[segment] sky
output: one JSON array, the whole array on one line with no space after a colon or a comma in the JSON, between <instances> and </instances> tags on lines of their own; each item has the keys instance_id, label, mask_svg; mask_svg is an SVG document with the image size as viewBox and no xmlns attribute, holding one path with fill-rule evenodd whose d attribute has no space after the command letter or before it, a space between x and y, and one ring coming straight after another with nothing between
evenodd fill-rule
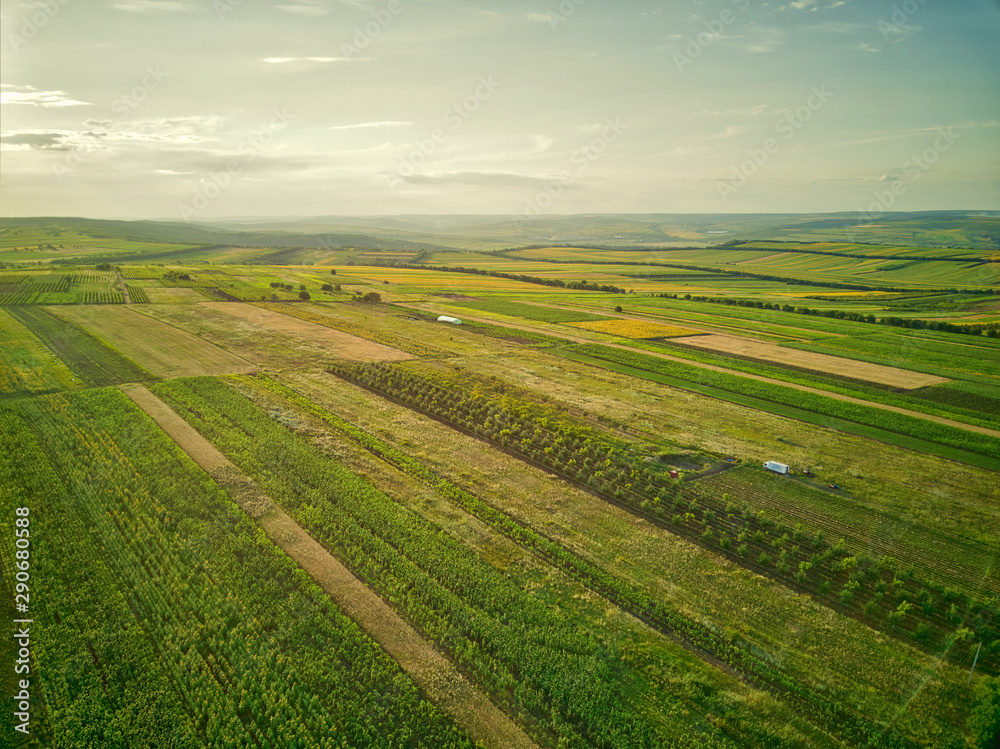
<instances>
[{"instance_id":1,"label":"sky","mask_svg":"<svg viewBox=\"0 0 1000 749\"><path fill-rule=\"evenodd\" d=\"M996 0L701 0L686 2L623 0L514 0L488 3L435 0L2 0L0 18L0 214L209 221L223 217L430 214L714 213L855 211L874 219L886 211L1000 210L1000 2Z\"/></svg>"}]
</instances>

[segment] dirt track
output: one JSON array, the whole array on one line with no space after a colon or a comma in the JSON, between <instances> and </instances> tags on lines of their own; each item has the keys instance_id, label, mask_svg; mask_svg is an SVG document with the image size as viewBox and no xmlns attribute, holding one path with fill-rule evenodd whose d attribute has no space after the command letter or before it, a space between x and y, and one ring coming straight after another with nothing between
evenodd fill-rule
<instances>
[{"instance_id":1,"label":"dirt track","mask_svg":"<svg viewBox=\"0 0 1000 749\"><path fill-rule=\"evenodd\" d=\"M518 727L426 640L284 512L232 463L165 403L143 386L131 385L122 388L198 465L213 476L247 512L259 522L271 540L302 566L335 602L398 662L430 700L451 717L474 739L497 749L537 747Z\"/></svg>"}]
</instances>

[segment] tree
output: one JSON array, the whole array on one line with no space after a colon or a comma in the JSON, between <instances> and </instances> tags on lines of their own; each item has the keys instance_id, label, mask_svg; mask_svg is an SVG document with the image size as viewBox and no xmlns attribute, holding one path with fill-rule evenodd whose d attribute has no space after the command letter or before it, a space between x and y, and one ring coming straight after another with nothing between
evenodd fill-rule
<instances>
[{"instance_id":1,"label":"tree","mask_svg":"<svg viewBox=\"0 0 1000 749\"><path fill-rule=\"evenodd\" d=\"M324 283L326 284L322 284L321 289L323 291L332 292L333 290L333 286L328 283Z\"/></svg>"},{"instance_id":2,"label":"tree","mask_svg":"<svg viewBox=\"0 0 1000 749\"><path fill-rule=\"evenodd\" d=\"M305 301L309 301L311 297L311 296L307 291L303 290L299 292L298 296L301 300Z\"/></svg>"},{"instance_id":3,"label":"tree","mask_svg":"<svg viewBox=\"0 0 1000 749\"><path fill-rule=\"evenodd\" d=\"M335 269L331 269L330 273L332 274L330 275L336 275L337 273Z\"/></svg>"},{"instance_id":4,"label":"tree","mask_svg":"<svg viewBox=\"0 0 1000 749\"><path fill-rule=\"evenodd\" d=\"M373 291L367 293L362 297L361 301L369 303L377 303L381 302L381 295L378 293Z\"/></svg>"}]
</instances>

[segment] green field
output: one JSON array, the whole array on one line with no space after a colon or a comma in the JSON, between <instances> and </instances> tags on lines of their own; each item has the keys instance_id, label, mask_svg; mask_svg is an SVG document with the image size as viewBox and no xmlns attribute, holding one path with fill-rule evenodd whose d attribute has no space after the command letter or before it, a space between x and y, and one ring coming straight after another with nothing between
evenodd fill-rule
<instances>
[{"instance_id":1,"label":"green field","mask_svg":"<svg viewBox=\"0 0 1000 749\"><path fill-rule=\"evenodd\" d=\"M39 219L0 219L0 560L4 590L32 620L32 736L17 747L518 747L596 749L671 747L859 747L993 749L1000 724L1000 315L993 216L893 214L860 236L844 234L845 216L540 217L515 231L486 217L337 218L239 225ZM769 459L791 467L786 476L764 470ZM0 688L17 691L9 668Z\"/></svg>"}]
</instances>

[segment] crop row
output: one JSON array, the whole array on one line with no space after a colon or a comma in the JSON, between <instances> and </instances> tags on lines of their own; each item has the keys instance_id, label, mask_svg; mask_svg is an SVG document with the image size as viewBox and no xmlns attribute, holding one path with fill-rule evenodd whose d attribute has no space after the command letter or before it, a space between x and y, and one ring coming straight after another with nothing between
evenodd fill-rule
<instances>
[{"instance_id":1,"label":"crop row","mask_svg":"<svg viewBox=\"0 0 1000 749\"><path fill-rule=\"evenodd\" d=\"M886 410L840 400L754 379L680 363L640 353L594 344L582 344L568 347L569 351L625 366L715 389L862 425L1000 460L1000 440L993 437Z\"/></svg>"},{"instance_id":2,"label":"crop row","mask_svg":"<svg viewBox=\"0 0 1000 749\"><path fill-rule=\"evenodd\" d=\"M433 472L423 464L380 439L312 403L294 391L266 377L242 379L278 395L299 409L319 418L356 444L428 486L457 507L469 513L529 551L562 570L595 592L662 632L680 637L697 651L708 654L740 672L748 680L792 702L800 712L850 741L861 743L871 742L883 729L855 715L832 699L811 689L754 655L737 641L683 615L668 605L559 544L508 514ZM871 746L893 745L897 738L889 736Z\"/></svg>"},{"instance_id":3,"label":"crop row","mask_svg":"<svg viewBox=\"0 0 1000 749\"><path fill-rule=\"evenodd\" d=\"M22 291L3 294L0 294L0 306L5 306L28 305L33 303L40 294L32 286L30 291Z\"/></svg>"},{"instance_id":4,"label":"crop row","mask_svg":"<svg viewBox=\"0 0 1000 749\"><path fill-rule=\"evenodd\" d=\"M242 470L259 482L263 489L364 582L420 629L502 706L514 714L536 740L549 746L588 747L657 747L667 743L627 699L622 665L612 646L576 624L427 520L403 507L270 418L233 389L209 377L161 382L154 389ZM708 726L705 733L690 737L685 746L721 746L729 744ZM677 698L663 695L662 711L689 708Z\"/></svg>"},{"instance_id":5,"label":"crop row","mask_svg":"<svg viewBox=\"0 0 1000 749\"><path fill-rule=\"evenodd\" d=\"M36 560L48 567L46 581L65 581L66 592L47 591L40 604L51 608L44 620L60 624L53 636L44 635L39 648L44 695L60 745L319 747L399 746L418 738L422 746L471 747L471 742L423 698L395 664L325 597L314 583L270 543L218 488L142 417L120 392L104 390L66 398L36 399L10 420L18 440L33 449L8 462L7 486L36 488L28 501L52 550ZM94 678L81 690L72 660L87 652L90 640ZM106 718L92 721L94 703ZM73 426L86 416L87 431Z\"/></svg>"},{"instance_id":6,"label":"crop row","mask_svg":"<svg viewBox=\"0 0 1000 749\"><path fill-rule=\"evenodd\" d=\"M104 291L100 292L83 292L82 297L82 304L124 304L125 300L124 295L118 291Z\"/></svg>"},{"instance_id":7,"label":"crop row","mask_svg":"<svg viewBox=\"0 0 1000 749\"><path fill-rule=\"evenodd\" d=\"M406 367L377 364L337 363L330 372L482 438L667 527L678 534L747 566L809 591L828 604L862 614L873 624L898 635L906 633L927 647L948 649L955 640L974 635L985 642L986 659L995 664L1000 654L1000 640L995 629L996 601L975 602L960 594L954 605L974 627L956 636L954 623L922 593L931 585L915 579L911 570L892 570L883 563L851 556L842 540L835 545L750 512L725 498L720 499L696 486L686 486L649 469L643 460L551 407L543 407L516 396L508 389L491 391L490 383L474 380L467 372L458 377L421 375ZM907 615L918 601L922 607Z\"/></svg>"},{"instance_id":8,"label":"crop row","mask_svg":"<svg viewBox=\"0 0 1000 749\"><path fill-rule=\"evenodd\" d=\"M144 288L136 286L127 285L126 287L128 291L130 301L134 304L141 303L143 304L151 302Z\"/></svg>"},{"instance_id":9,"label":"crop row","mask_svg":"<svg viewBox=\"0 0 1000 749\"><path fill-rule=\"evenodd\" d=\"M115 280L115 273L111 271L85 270L79 270L74 272L71 278L71 282L76 284L83 283L113 283ZM123 267L122 274L124 276L125 272Z\"/></svg>"}]
</instances>

